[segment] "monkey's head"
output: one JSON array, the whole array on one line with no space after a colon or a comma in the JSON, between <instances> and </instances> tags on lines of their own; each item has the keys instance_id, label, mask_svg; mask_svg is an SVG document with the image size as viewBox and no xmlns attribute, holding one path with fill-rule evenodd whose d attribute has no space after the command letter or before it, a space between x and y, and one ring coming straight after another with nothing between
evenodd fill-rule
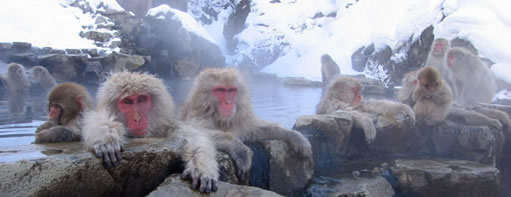
<instances>
[{"instance_id":1,"label":"monkey's head","mask_svg":"<svg viewBox=\"0 0 511 197\"><path fill-rule=\"evenodd\" d=\"M330 55L326 54L325 54L321 56L321 62L323 65L328 63L333 61L332 60L332 59Z\"/></svg>"},{"instance_id":2,"label":"monkey's head","mask_svg":"<svg viewBox=\"0 0 511 197\"><path fill-rule=\"evenodd\" d=\"M420 86L426 89L427 91L432 92L436 92L441 84L442 82L441 75L439 71L435 68L430 66L426 67L424 67L419 73L418 78Z\"/></svg>"},{"instance_id":3,"label":"monkey's head","mask_svg":"<svg viewBox=\"0 0 511 197\"><path fill-rule=\"evenodd\" d=\"M431 50L433 55L437 57L443 57L450 46L449 45L449 41L443 38L437 38L433 43L432 49Z\"/></svg>"},{"instance_id":4,"label":"monkey's head","mask_svg":"<svg viewBox=\"0 0 511 197\"><path fill-rule=\"evenodd\" d=\"M255 117L252 111L251 100L248 94L248 90L239 72L233 68L209 68L201 71L194 81L194 85L190 92L182 109L181 118L182 120L186 120L196 118L212 120L214 122L225 126L232 125L231 123L240 124L244 124L249 121L255 119Z\"/></svg>"},{"instance_id":5,"label":"monkey's head","mask_svg":"<svg viewBox=\"0 0 511 197\"><path fill-rule=\"evenodd\" d=\"M339 76L329 84L327 92L327 97L342 101L347 103L351 103L353 107L354 106L358 106L361 103L362 99L361 93L362 89L362 85L359 80L349 77L345 77Z\"/></svg>"},{"instance_id":6,"label":"monkey's head","mask_svg":"<svg viewBox=\"0 0 511 197\"><path fill-rule=\"evenodd\" d=\"M167 121L174 117L174 114L167 114L174 112L173 98L167 91L165 86L161 80L151 75L143 73L121 72L112 75L98 90L98 108L102 107L107 108L111 112L115 113L118 121L123 122L127 129L130 137L146 137L150 131L162 129L157 127L161 125L161 121Z\"/></svg>"},{"instance_id":7,"label":"monkey's head","mask_svg":"<svg viewBox=\"0 0 511 197\"><path fill-rule=\"evenodd\" d=\"M471 63L472 60L473 62L473 58L479 58L476 56L471 54L473 53L468 50L460 47L453 47L447 51L447 55L446 62L449 68L455 70L464 69L466 69L462 67L464 66Z\"/></svg>"},{"instance_id":8,"label":"monkey's head","mask_svg":"<svg viewBox=\"0 0 511 197\"><path fill-rule=\"evenodd\" d=\"M39 81L44 78L48 78L48 75L50 75L47 69L41 66L36 66L32 68L32 80L37 81Z\"/></svg>"},{"instance_id":9,"label":"monkey's head","mask_svg":"<svg viewBox=\"0 0 511 197\"><path fill-rule=\"evenodd\" d=\"M70 82L60 84L53 88L49 95L48 99L49 103L48 108L48 114L49 118L55 121L60 125L64 125L75 118L83 111L92 105L92 100L89 95L86 89L82 86L78 84Z\"/></svg>"},{"instance_id":10,"label":"monkey's head","mask_svg":"<svg viewBox=\"0 0 511 197\"><path fill-rule=\"evenodd\" d=\"M14 79L18 79L25 78L25 71L24 67L20 64L14 63L12 63L8 65L8 74L7 72L8 77Z\"/></svg>"},{"instance_id":11,"label":"monkey's head","mask_svg":"<svg viewBox=\"0 0 511 197\"><path fill-rule=\"evenodd\" d=\"M417 85L418 80L417 77L418 71L413 71L406 73L403 79L402 80L402 85L405 87L412 87L416 85Z\"/></svg>"}]
</instances>

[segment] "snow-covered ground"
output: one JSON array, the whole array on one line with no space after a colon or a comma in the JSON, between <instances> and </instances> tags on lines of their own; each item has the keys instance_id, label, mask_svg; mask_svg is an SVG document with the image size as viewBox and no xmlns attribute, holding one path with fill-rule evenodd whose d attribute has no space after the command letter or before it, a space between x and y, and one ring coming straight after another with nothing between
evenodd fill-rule
<instances>
[{"instance_id":1,"label":"snow-covered ground","mask_svg":"<svg viewBox=\"0 0 511 197\"><path fill-rule=\"evenodd\" d=\"M98 48L93 43L93 41L80 37L79 33L84 30L83 26L94 26L95 17L89 13L84 13L78 8L69 6L72 0L17 0L15 1L4 1L0 2L0 23L1 27L0 36L0 42L30 42L33 46L44 47L51 47L59 49L74 48ZM123 10L114 0L108 0L104 1L96 0L87 0L93 9L101 5L110 9Z\"/></svg>"}]
</instances>

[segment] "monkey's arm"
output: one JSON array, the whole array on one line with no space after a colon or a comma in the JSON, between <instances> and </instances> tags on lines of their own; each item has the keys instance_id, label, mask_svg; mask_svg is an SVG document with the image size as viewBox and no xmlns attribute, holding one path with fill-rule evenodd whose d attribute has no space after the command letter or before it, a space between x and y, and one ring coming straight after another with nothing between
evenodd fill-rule
<instances>
[{"instance_id":1,"label":"monkey's arm","mask_svg":"<svg viewBox=\"0 0 511 197\"><path fill-rule=\"evenodd\" d=\"M85 112L83 122L83 131L82 131L84 146L98 157L102 158L104 163L107 168L116 166L122 158L121 153L123 145L125 142L125 137L126 129L122 123L115 121L114 116L105 109L101 108L96 111Z\"/></svg>"},{"instance_id":2,"label":"monkey's arm","mask_svg":"<svg viewBox=\"0 0 511 197\"><path fill-rule=\"evenodd\" d=\"M245 136L238 136L244 141L252 141L275 140L281 140L287 142L292 147L294 151L302 155L303 157L308 158L312 156L312 148L309 141L300 133L296 131L283 128L275 124L262 121L259 121L259 127L253 130L249 130L242 134Z\"/></svg>"},{"instance_id":3,"label":"monkey's arm","mask_svg":"<svg viewBox=\"0 0 511 197\"><path fill-rule=\"evenodd\" d=\"M223 151L229 154L234 162L236 166L236 173L241 182L244 182L250 170L252 163L253 153L251 149L245 145L237 138L226 132L214 130L211 129L212 137L218 150Z\"/></svg>"},{"instance_id":4,"label":"monkey's arm","mask_svg":"<svg viewBox=\"0 0 511 197\"><path fill-rule=\"evenodd\" d=\"M353 116L353 121L354 125L360 128L364 131L365 139L368 144L369 144L375 141L377 131L376 130L372 120L366 115L356 111L354 111L352 112Z\"/></svg>"},{"instance_id":5,"label":"monkey's arm","mask_svg":"<svg viewBox=\"0 0 511 197\"><path fill-rule=\"evenodd\" d=\"M50 128L59 125L53 120L50 119L48 120L44 123L42 124L38 127L37 126L36 133L38 133L43 130L46 130Z\"/></svg>"},{"instance_id":6,"label":"monkey's arm","mask_svg":"<svg viewBox=\"0 0 511 197\"><path fill-rule=\"evenodd\" d=\"M181 125L177 130L168 132L171 133L170 139L179 139L184 140L185 144L182 151L182 158L185 163L185 169L182 174L182 178L190 177L192 180L192 188L198 188L202 192L208 193L212 191L216 191L217 187L216 183L218 180L219 175L218 170L218 164L216 160L216 150L213 142L202 132L192 127Z\"/></svg>"},{"instance_id":7,"label":"monkey's arm","mask_svg":"<svg viewBox=\"0 0 511 197\"><path fill-rule=\"evenodd\" d=\"M471 107L472 109L473 110L480 113L493 119L497 119L498 120L509 129L511 129L511 121L508 115L504 112L500 110L494 109L489 108L477 105L475 105Z\"/></svg>"},{"instance_id":8,"label":"monkey's arm","mask_svg":"<svg viewBox=\"0 0 511 197\"><path fill-rule=\"evenodd\" d=\"M80 135L75 134L75 132L71 130L70 130L64 126L55 126L48 129L46 129L42 130L37 133L36 134L36 138L35 143L55 143L60 142L79 141L80 139Z\"/></svg>"},{"instance_id":9,"label":"monkey's arm","mask_svg":"<svg viewBox=\"0 0 511 197\"><path fill-rule=\"evenodd\" d=\"M463 119L466 124L478 126L491 126L500 129L502 128L502 124L497 120L476 112L463 109L459 106L453 106L451 110L448 115L452 117L460 118Z\"/></svg>"}]
</instances>

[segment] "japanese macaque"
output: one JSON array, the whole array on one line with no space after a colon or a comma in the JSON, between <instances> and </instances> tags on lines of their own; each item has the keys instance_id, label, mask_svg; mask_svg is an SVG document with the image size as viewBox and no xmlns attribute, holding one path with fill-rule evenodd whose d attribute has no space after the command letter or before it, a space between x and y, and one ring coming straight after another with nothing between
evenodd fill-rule
<instances>
[{"instance_id":1,"label":"japanese macaque","mask_svg":"<svg viewBox=\"0 0 511 197\"><path fill-rule=\"evenodd\" d=\"M418 119L421 119L426 125L431 126L436 125L444 121L450 110L452 106L453 100L451 90L446 84L438 70L432 67L425 67L419 71L418 78L419 84L415 89L412 96L414 103L415 101L414 110Z\"/></svg>"},{"instance_id":2,"label":"japanese macaque","mask_svg":"<svg viewBox=\"0 0 511 197\"><path fill-rule=\"evenodd\" d=\"M8 111L10 116L17 117L22 115L25 110L25 106L29 96L30 83L25 72L25 68L20 64L14 63L10 63L7 68L7 74L6 81L8 89Z\"/></svg>"},{"instance_id":3,"label":"japanese macaque","mask_svg":"<svg viewBox=\"0 0 511 197\"><path fill-rule=\"evenodd\" d=\"M323 54L321 58L321 64L322 64L321 68L322 80L324 84L328 84L336 75L340 75L340 69L338 65L336 63L331 57L331 56L327 54Z\"/></svg>"},{"instance_id":4,"label":"japanese macaque","mask_svg":"<svg viewBox=\"0 0 511 197\"><path fill-rule=\"evenodd\" d=\"M246 174L250 167L252 157L250 154L245 163L236 161L238 157L237 153L245 153L248 148L241 142L251 142L265 140L282 140L288 143L293 151L306 158L312 157L312 151L310 143L303 135L296 131L283 128L275 124L258 119L252 110L251 100L249 96L248 89L237 70L230 68L213 68L204 70L196 77L193 87L184 103L179 117L184 121L210 129L215 140L217 148L228 153L235 161L240 175Z\"/></svg>"},{"instance_id":5,"label":"japanese macaque","mask_svg":"<svg viewBox=\"0 0 511 197\"><path fill-rule=\"evenodd\" d=\"M412 107L416 104L415 103L412 98L413 92L415 89L418 83L418 70L414 70L416 71L411 71L405 74L404 78L402 80L402 85L401 89L399 89L397 96L398 101L411 107Z\"/></svg>"},{"instance_id":6,"label":"japanese macaque","mask_svg":"<svg viewBox=\"0 0 511 197\"><path fill-rule=\"evenodd\" d=\"M468 50L460 47L455 47L448 50L446 61L449 69L452 73L457 93L456 102L463 105L479 102L486 103L491 103L496 92L497 86L495 77L490 69L482 64L480 58Z\"/></svg>"},{"instance_id":7,"label":"japanese macaque","mask_svg":"<svg viewBox=\"0 0 511 197\"><path fill-rule=\"evenodd\" d=\"M92 100L86 88L78 84L70 82L57 85L51 92L48 97L48 120L36 129L36 143L50 143L72 141L79 141L81 138L81 133L83 114L85 111L92 108Z\"/></svg>"},{"instance_id":8,"label":"japanese macaque","mask_svg":"<svg viewBox=\"0 0 511 197\"><path fill-rule=\"evenodd\" d=\"M448 40L443 38L438 38L433 41L430 51L430 52L426 61L425 66L430 66L434 67L441 73L442 77L447 84L451 89L453 93L453 97L456 98L456 89L451 71L447 66L445 62L446 52L450 49L450 45Z\"/></svg>"},{"instance_id":9,"label":"japanese macaque","mask_svg":"<svg viewBox=\"0 0 511 197\"><path fill-rule=\"evenodd\" d=\"M167 91L165 86L161 80L149 74L125 72L112 74L100 87L97 94L98 102L95 109L84 113L83 132L83 141L86 148L94 153L98 157L103 159L106 168L117 166L122 159L121 151L128 138L157 137L166 137L171 142L183 143L184 147L181 156L185 163L185 171L181 174L183 178L191 177L192 181L192 187L197 188L202 192L217 191L216 182L219 176L217 163L215 158L216 150L213 143L207 135L199 131L198 128L183 124L175 119L173 98Z\"/></svg>"},{"instance_id":10,"label":"japanese macaque","mask_svg":"<svg viewBox=\"0 0 511 197\"><path fill-rule=\"evenodd\" d=\"M38 87L45 93L49 92L49 91L57 85L56 81L46 68L42 66L36 66L31 69L31 77L32 87L36 86Z\"/></svg>"},{"instance_id":11,"label":"japanese macaque","mask_svg":"<svg viewBox=\"0 0 511 197\"><path fill-rule=\"evenodd\" d=\"M353 114L355 127L356 126L363 129L365 134L366 142L371 143L373 142L376 136L376 130L372 121L366 113L371 113L385 116L395 120L400 117L407 118L415 122L415 114L411 108L407 105L387 100L376 100L372 99L364 100L361 95L362 85L358 80L348 77L338 77L329 84L318 105L316 111L317 114L328 114L340 110L351 111Z\"/></svg>"}]
</instances>

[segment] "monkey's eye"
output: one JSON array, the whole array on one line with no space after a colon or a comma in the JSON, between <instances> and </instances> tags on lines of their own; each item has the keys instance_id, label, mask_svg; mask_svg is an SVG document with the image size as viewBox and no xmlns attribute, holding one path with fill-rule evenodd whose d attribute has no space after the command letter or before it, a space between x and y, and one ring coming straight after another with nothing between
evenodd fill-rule
<instances>
[{"instance_id":1,"label":"monkey's eye","mask_svg":"<svg viewBox=\"0 0 511 197\"><path fill-rule=\"evenodd\" d=\"M147 96L143 95L141 97L140 95L137 99L137 103L142 103L148 100Z\"/></svg>"},{"instance_id":2,"label":"monkey's eye","mask_svg":"<svg viewBox=\"0 0 511 197\"><path fill-rule=\"evenodd\" d=\"M233 92L237 92L237 88L230 88L229 87L228 92L233 93Z\"/></svg>"},{"instance_id":3,"label":"monkey's eye","mask_svg":"<svg viewBox=\"0 0 511 197\"><path fill-rule=\"evenodd\" d=\"M130 104L128 105L134 104L133 100L129 99L130 98L126 98L121 101L125 104Z\"/></svg>"},{"instance_id":4,"label":"monkey's eye","mask_svg":"<svg viewBox=\"0 0 511 197\"><path fill-rule=\"evenodd\" d=\"M213 91L216 92L224 92L227 90L224 88L214 88Z\"/></svg>"},{"instance_id":5,"label":"monkey's eye","mask_svg":"<svg viewBox=\"0 0 511 197\"><path fill-rule=\"evenodd\" d=\"M425 87L428 88L429 88L430 85L429 84L425 84Z\"/></svg>"}]
</instances>

